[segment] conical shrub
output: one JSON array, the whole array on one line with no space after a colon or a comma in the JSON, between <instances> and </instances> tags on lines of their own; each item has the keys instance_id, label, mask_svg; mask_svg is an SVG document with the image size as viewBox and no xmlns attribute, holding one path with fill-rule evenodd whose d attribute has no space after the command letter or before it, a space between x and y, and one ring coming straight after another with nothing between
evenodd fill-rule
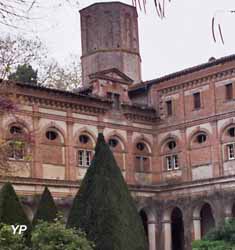
<instances>
[{"instance_id":1,"label":"conical shrub","mask_svg":"<svg viewBox=\"0 0 235 250\"><path fill-rule=\"evenodd\" d=\"M143 226L141 220L127 186L120 170L109 147L105 142L103 135L99 134L94 158L83 180L79 191L74 200L73 205L68 220L67 226L82 229L87 235L88 239L94 242L96 246L95 250L148 250L147 242Z\"/></svg>"},{"instance_id":2,"label":"conical shrub","mask_svg":"<svg viewBox=\"0 0 235 250\"><path fill-rule=\"evenodd\" d=\"M58 211L52 196L48 188L46 186L39 202L35 215L33 221L33 225L36 225L39 220L48 221L46 222L51 222L56 218Z\"/></svg>"},{"instance_id":3,"label":"conical shrub","mask_svg":"<svg viewBox=\"0 0 235 250\"><path fill-rule=\"evenodd\" d=\"M0 223L4 223L10 225L26 225L28 229L27 230L25 235L26 235L28 242L30 238L31 228L31 224L25 213L16 193L12 185L8 182L8 183L4 184L0 192Z\"/></svg>"}]
</instances>

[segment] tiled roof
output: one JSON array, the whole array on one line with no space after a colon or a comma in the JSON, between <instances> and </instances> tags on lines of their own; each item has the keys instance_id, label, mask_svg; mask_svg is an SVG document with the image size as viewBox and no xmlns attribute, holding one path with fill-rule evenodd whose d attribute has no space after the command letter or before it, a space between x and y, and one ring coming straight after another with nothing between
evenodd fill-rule
<instances>
[{"instance_id":1,"label":"tiled roof","mask_svg":"<svg viewBox=\"0 0 235 250\"><path fill-rule=\"evenodd\" d=\"M176 78L181 76L199 71L210 67L214 66L231 61L235 60L235 54L234 54L232 55L231 55L217 59L195 66L187 68L183 70L172 73L158 78L147 81L140 83L134 85L129 88L129 92L135 92L147 90L148 88L149 87L153 85L158 83Z\"/></svg>"}]
</instances>

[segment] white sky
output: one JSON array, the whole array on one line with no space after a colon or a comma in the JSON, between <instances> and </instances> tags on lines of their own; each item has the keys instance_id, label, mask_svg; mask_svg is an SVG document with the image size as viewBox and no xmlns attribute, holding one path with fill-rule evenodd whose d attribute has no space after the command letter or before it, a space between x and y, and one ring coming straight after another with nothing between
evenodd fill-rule
<instances>
[{"instance_id":1,"label":"white sky","mask_svg":"<svg viewBox=\"0 0 235 250\"><path fill-rule=\"evenodd\" d=\"M235 9L235 0L173 0L166 5L166 19L160 20L157 15L154 7L153 0L147 0L147 14L139 11L139 27L140 45L142 61L142 70L143 80L148 80L208 61L211 56L218 58L224 56L235 53L235 36L234 32L235 14L231 14L226 12L218 13L216 21L221 23L225 41L223 46L217 35L219 41L214 44L211 31L211 23L212 17L217 10L231 10ZM49 49L51 55L62 63L69 54L74 53L81 55L80 28L80 19L78 9L84 8L97 1L91 0L79 0L79 8L76 9L71 7L52 9L47 10L47 17L44 22L34 27L35 32L31 34L39 36ZM133 0L122 0L123 3L131 4ZM0 26L0 30L5 29ZM109 2L104 0L102 2ZM10 31L14 33L17 31Z\"/></svg>"}]
</instances>

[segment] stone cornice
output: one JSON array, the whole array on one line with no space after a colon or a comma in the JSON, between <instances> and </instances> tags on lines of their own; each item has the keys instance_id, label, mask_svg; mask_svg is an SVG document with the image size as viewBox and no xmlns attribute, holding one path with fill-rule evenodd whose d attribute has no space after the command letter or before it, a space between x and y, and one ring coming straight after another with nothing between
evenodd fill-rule
<instances>
[{"instance_id":1,"label":"stone cornice","mask_svg":"<svg viewBox=\"0 0 235 250\"><path fill-rule=\"evenodd\" d=\"M235 111L231 111L229 112L216 114L209 116L201 118L196 118L198 119L188 121L184 121L181 123L180 123L169 125L163 120L160 120L158 124L156 125L160 126L161 125L165 127L163 128L157 128L155 131L155 133L157 133L169 130L169 131L183 129L194 126L199 126L202 124L212 122L210 123L220 120L228 118L233 117L235 116Z\"/></svg>"},{"instance_id":2,"label":"stone cornice","mask_svg":"<svg viewBox=\"0 0 235 250\"><path fill-rule=\"evenodd\" d=\"M20 104L25 105L41 104L43 107L47 107L53 109L53 108L58 109L65 109L63 110L69 109L74 111L75 112L85 113L94 114L104 114L109 108L108 106L102 105L98 106L89 104L89 103L84 104L80 103L76 103L61 101L58 100L41 97L37 97L25 95L20 94L22 95L17 95Z\"/></svg>"},{"instance_id":3,"label":"stone cornice","mask_svg":"<svg viewBox=\"0 0 235 250\"><path fill-rule=\"evenodd\" d=\"M172 86L171 86L164 88L164 87L158 90L162 94L166 94L174 92L180 89L182 89L186 90L186 89L198 86L202 86L201 85L210 83L211 81L215 81L224 80L227 76L231 77L235 76L235 69L229 69L227 70L221 71L217 73L213 73L209 75L199 78L193 80L187 81L180 83L176 83Z\"/></svg>"}]
</instances>

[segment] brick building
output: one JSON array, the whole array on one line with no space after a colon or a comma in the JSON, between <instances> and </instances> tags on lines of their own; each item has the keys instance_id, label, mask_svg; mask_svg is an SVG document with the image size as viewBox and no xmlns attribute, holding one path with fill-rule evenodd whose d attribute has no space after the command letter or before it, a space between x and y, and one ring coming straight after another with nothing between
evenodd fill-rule
<instances>
[{"instance_id":1,"label":"brick building","mask_svg":"<svg viewBox=\"0 0 235 250\"><path fill-rule=\"evenodd\" d=\"M141 60L139 50L137 14L134 7L117 2L93 4L81 11L82 51L83 88L75 92L68 92L16 82L6 81L0 82L4 91L18 103L19 109L15 115L3 115L0 120L1 140L11 141L19 138L21 134L35 134L33 142L17 148L13 148L8 160L15 167L14 176L9 177L18 193L30 218L32 218L37 201L45 185L51 190L58 206L66 215L71 205L72 199L91 161L98 132L103 132L105 137L111 148L134 197L148 235L149 250L190 250L192 239L199 239L211 228L221 223L224 219L235 216L235 89L235 55L216 59L212 58L206 63L146 82L141 81ZM5 183L5 178L1 177L0 182ZM29 160L27 154L32 156Z\"/></svg>"}]
</instances>

